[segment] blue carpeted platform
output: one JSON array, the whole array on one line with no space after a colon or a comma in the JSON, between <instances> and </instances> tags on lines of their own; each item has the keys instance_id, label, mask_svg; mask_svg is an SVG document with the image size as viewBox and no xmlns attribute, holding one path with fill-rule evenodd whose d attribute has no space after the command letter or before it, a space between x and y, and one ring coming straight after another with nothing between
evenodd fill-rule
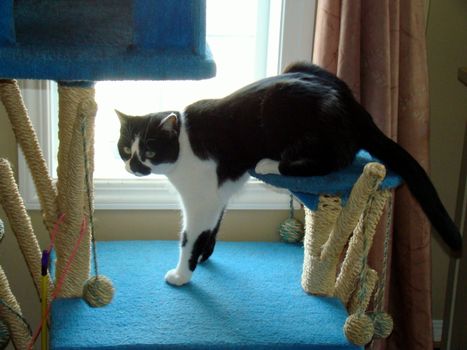
<instances>
[{"instance_id":1,"label":"blue carpeted platform","mask_svg":"<svg viewBox=\"0 0 467 350\"><path fill-rule=\"evenodd\" d=\"M191 282L180 288L172 287L164 282L165 271L175 266L178 256L178 241L120 241L120 242L98 242L100 270L112 279L116 290L115 298L111 304L103 308L93 309L80 299L64 299L54 301L52 311L51 348L56 350L75 349L285 349L359 349L347 341L343 332L343 325L348 315L338 299L306 295L300 284L304 247L282 243L249 243L219 242L211 259L198 267Z\"/></svg>"},{"instance_id":2,"label":"blue carpeted platform","mask_svg":"<svg viewBox=\"0 0 467 350\"><path fill-rule=\"evenodd\" d=\"M65 80L70 81L129 80L200 79L215 76L215 65L205 41L205 0L98 0L0 0L0 78Z\"/></svg>"},{"instance_id":3,"label":"blue carpeted platform","mask_svg":"<svg viewBox=\"0 0 467 350\"><path fill-rule=\"evenodd\" d=\"M365 151L361 149L357 154L352 164L345 169L323 176L297 177L293 176L269 175L262 175L250 170L250 175L276 187L285 188L289 190L307 207L312 210L316 210L320 194L337 195L342 198L344 204L349 196L353 186L362 173L364 167L367 163L374 162L381 162ZM402 178L395 173L387 169L387 173L385 178L380 185L380 189L388 189L395 188L403 183Z\"/></svg>"}]
</instances>

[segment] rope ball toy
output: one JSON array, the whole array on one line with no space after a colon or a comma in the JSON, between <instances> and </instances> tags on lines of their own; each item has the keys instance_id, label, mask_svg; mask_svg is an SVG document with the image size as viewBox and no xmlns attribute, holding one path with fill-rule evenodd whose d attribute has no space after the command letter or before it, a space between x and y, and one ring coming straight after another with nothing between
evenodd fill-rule
<instances>
[{"instance_id":1,"label":"rope ball toy","mask_svg":"<svg viewBox=\"0 0 467 350\"><path fill-rule=\"evenodd\" d=\"M114 293L114 288L111 281L106 277L102 275L98 275L92 277L85 282L83 289L83 297L88 304L93 307L101 307L107 305L112 301Z\"/></svg>"},{"instance_id":2,"label":"rope ball toy","mask_svg":"<svg viewBox=\"0 0 467 350\"><path fill-rule=\"evenodd\" d=\"M345 322L344 329L345 334L350 341L355 344L361 346L367 344L374 338L387 338L391 333L393 329L393 321L391 316L384 312L374 312L368 314L358 313L350 315Z\"/></svg>"},{"instance_id":3,"label":"rope ball toy","mask_svg":"<svg viewBox=\"0 0 467 350\"><path fill-rule=\"evenodd\" d=\"M293 197L291 194L290 199L290 209L289 218L282 222L279 227L279 233L282 241L290 243L297 243L302 241L304 236L304 228L303 223L294 217Z\"/></svg>"},{"instance_id":4,"label":"rope ball toy","mask_svg":"<svg viewBox=\"0 0 467 350\"><path fill-rule=\"evenodd\" d=\"M377 338L384 338L388 337L391 333L393 329L393 320L391 316L387 313L385 312L373 312L375 313L370 313L369 315L373 322L374 328L374 337Z\"/></svg>"},{"instance_id":5,"label":"rope ball toy","mask_svg":"<svg viewBox=\"0 0 467 350\"><path fill-rule=\"evenodd\" d=\"M349 316L346 320L344 327L344 331L347 338L353 343L358 346L362 346L370 342L373 337L375 331L373 321L369 316L363 313L356 313Z\"/></svg>"}]
</instances>

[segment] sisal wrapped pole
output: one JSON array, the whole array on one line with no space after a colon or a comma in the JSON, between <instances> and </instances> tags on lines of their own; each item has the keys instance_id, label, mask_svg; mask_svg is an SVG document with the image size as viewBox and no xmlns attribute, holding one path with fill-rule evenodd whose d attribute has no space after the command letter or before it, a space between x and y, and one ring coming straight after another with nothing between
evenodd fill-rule
<instances>
[{"instance_id":1,"label":"sisal wrapped pole","mask_svg":"<svg viewBox=\"0 0 467 350\"><path fill-rule=\"evenodd\" d=\"M386 173L385 168L382 164L376 163L369 163L365 165L362 174L354 185L348 200L337 220L335 229L326 243L323 248L322 259L328 259L337 260L348 241L351 234L355 228L361 216L367 205L368 200L372 194L376 191L379 185L384 178Z\"/></svg>"},{"instance_id":2,"label":"sisal wrapped pole","mask_svg":"<svg viewBox=\"0 0 467 350\"><path fill-rule=\"evenodd\" d=\"M8 328L11 339L16 349L27 349L28 345L31 340L31 335L27 325L22 320L19 316L22 314L21 309L9 286L8 280L1 266L0 267L0 299L14 311L9 310L4 304L0 304L0 318L4 321Z\"/></svg>"},{"instance_id":3,"label":"sisal wrapped pole","mask_svg":"<svg viewBox=\"0 0 467 350\"><path fill-rule=\"evenodd\" d=\"M341 201L339 197L325 196L320 196L317 211L312 211L305 207L305 226L304 249L304 262L301 281L302 287L307 293L321 295L332 296L335 283L335 271L337 267L330 266L328 261L323 261L321 258L322 248L332 232L337 218L341 211Z\"/></svg>"},{"instance_id":4,"label":"sisal wrapped pole","mask_svg":"<svg viewBox=\"0 0 467 350\"><path fill-rule=\"evenodd\" d=\"M33 279L36 290L40 299L41 277L41 251L36 237L34 233L30 218L27 213L22 199L19 193L10 164L6 159L0 159L0 202L8 218L11 228L14 233ZM54 288L52 282L48 276L49 282L49 292ZM50 292L48 298L50 299Z\"/></svg>"},{"instance_id":5,"label":"sisal wrapped pole","mask_svg":"<svg viewBox=\"0 0 467 350\"><path fill-rule=\"evenodd\" d=\"M57 193L51 178L41 149L39 145L38 139L28 115L28 113L23 101L19 87L15 80L0 80L0 97L4 105L17 141L23 152L34 182L41 205L44 222L49 232L51 232L55 221L57 217Z\"/></svg>"},{"instance_id":6,"label":"sisal wrapped pole","mask_svg":"<svg viewBox=\"0 0 467 350\"><path fill-rule=\"evenodd\" d=\"M60 145L58 157L59 165L57 170L58 176L57 188L58 192L58 203L60 212L65 214L62 232L56 239L56 249L57 259L56 263L57 279L60 277L71 254L73 247L78 240L83 219L91 213L86 209L87 205L86 195L82 131L83 120L86 124L87 132L91 139L88 143L92 144L93 136L94 120L97 109L94 99L94 88L72 87L59 85L59 135ZM90 233L89 228L79 248L59 294L60 297L81 297L84 283L88 279L90 270ZM87 156L89 160L93 160L93 146L89 146ZM92 169L89 169L89 175L92 176Z\"/></svg>"},{"instance_id":7,"label":"sisal wrapped pole","mask_svg":"<svg viewBox=\"0 0 467 350\"><path fill-rule=\"evenodd\" d=\"M304 264L302 276L302 286L307 293L322 295L334 295L339 258L342 252L367 205L369 197L375 192L385 175L385 167L378 163L368 163L364 168L362 174L354 185L346 205L336 215L337 209L331 209L332 201L328 203L326 197L321 196L317 211L311 216L307 215L307 228L312 227L306 231ZM317 224L319 222L327 222L322 228ZM318 221L315 225L314 220Z\"/></svg>"},{"instance_id":8,"label":"sisal wrapped pole","mask_svg":"<svg viewBox=\"0 0 467 350\"><path fill-rule=\"evenodd\" d=\"M362 263L362 256L367 255L372 245L374 235L376 231L376 227L382 215L386 202L390 195L390 191L377 191L373 196L369 204L365 215L361 217L356 229L349 242L349 245L336 282L335 295L340 298L345 306L349 300L351 295L356 288L358 283L358 277L363 268Z\"/></svg>"}]
</instances>

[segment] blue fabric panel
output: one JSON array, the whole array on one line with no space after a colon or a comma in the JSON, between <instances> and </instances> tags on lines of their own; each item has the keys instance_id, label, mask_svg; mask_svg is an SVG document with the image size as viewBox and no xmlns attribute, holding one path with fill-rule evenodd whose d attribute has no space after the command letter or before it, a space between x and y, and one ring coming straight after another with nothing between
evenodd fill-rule
<instances>
[{"instance_id":1,"label":"blue fabric panel","mask_svg":"<svg viewBox=\"0 0 467 350\"><path fill-rule=\"evenodd\" d=\"M0 44L0 78L16 78L62 80L85 80L89 81L106 80L136 80L201 79L215 76L215 64L205 43L205 8L202 1L109 0L90 1L86 0L16 0L14 4L14 17L16 32L16 45L5 46ZM7 26L3 24L13 20L11 8L5 5L11 2L2 0L0 5L0 26L0 36L4 33ZM138 45L137 38L141 38L143 45ZM138 28L145 33L137 33Z\"/></svg>"},{"instance_id":2,"label":"blue fabric panel","mask_svg":"<svg viewBox=\"0 0 467 350\"><path fill-rule=\"evenodd\" d=\"M126 46L132 43L133 30L132 9L132 0L121 0L117 1L111 0L88 1L78 0L16 0L15 5L15 11L14 16L16 25L17 41L24 47L35 46L47 48L51 51L75 47L85 50L90 47L119 47Z\"/></svg>"},{"instance_id":3,"label":"blue fabric panel","mask_svg":"<svg viewBox=\"0 0 467 350\"><path fill-rule=\"evenodd\" d=\"M315 210L317 206L319 194L340 195L344 204L347 199L353 186L361 174L365 165L370 162L381 162L362 149L357 155L353 163L345 169L322 176L302 177L274 175L260 175L251 170L249 174L267 183L277 187L288 189L310 209ZM402 179L394 172L387 170L386 176L380 186L381 189L388 189L395 188L402 184Z\"/></svg>"},{"instance_id":4,"label":"blue fabric panel","mask_svg":"<svg viewBox=\"0 0 467 350\"><path fill-rule=\"evenodd\" d=\"M117 291L111 304L102 308L91 308L82 299L58 299L53 302L51 332L51 349L59 350L86 349L360 349L348 343L342 331L347 315L345 308L338 299L307 295L300 286L303 257L303 246L283 243L219 242L213 255L206 263L199 265L191 282L183 287L172 287L164 282L165 272L177 264L179 249L177 241L120 241L120 242L98 242L100 272L111 278Z\"/></svg>"},{"instance_id":5,"label":"blue fabric panel","mask_svg":"<svg viewBox=\"0 0 467 350\"><path fill-rule=\"evenodd\" d=\"M0 3L0 46L6 46L11 45L15 43L15 33L13 13L13 0L1 0Z\"/></svg>"},{"instance_id":6,"label":"blue fabric panel","mask_svg":"<svg viewBox=\"0 0 467 350\"><path fill-rule=\"evenodd\" d=\"M163 0L136 0L134 10L135 36L135 44L142 47L149 48L177 48L181 49L186 48L190 48L195 52L200 52L200 48L195 46L199 43L195 36L200 34L194 31L202 26L205 27L205 16L203 19L199 14L205 14L205 5L204 1L178 0L167 1ZM202 20L202 24L198 23Z\"/></svg>"}]
</instances>

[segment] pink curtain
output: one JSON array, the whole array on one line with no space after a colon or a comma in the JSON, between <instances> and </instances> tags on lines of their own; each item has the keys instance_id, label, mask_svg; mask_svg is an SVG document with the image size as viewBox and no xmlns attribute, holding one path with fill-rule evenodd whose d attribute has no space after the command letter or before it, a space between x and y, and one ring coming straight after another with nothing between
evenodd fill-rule
<instances>
[{"instance_id":1,"label":"pink curtain","mask_svg":"<svg viewBox=\"0 0 467 350\"><path fill-rule=\"evenodd\" d=\"M425 34L425 5L423 0L318 0L318 7L313 62L335 73L349 85L355 95L371 114L381 129L405 148L427 169L429 162L429 118L428 85ZM430 226L419 206L404 187L396 191L394 210L392 254L387 289L386 304L394 320L395 327L393 333L385 342L379 341L374 343L374 348L401 349L432 349L431 292L431 259ZM384 230L382 224L375 241L370 262L380 268Z\"/></svg>"}]
</instances>

